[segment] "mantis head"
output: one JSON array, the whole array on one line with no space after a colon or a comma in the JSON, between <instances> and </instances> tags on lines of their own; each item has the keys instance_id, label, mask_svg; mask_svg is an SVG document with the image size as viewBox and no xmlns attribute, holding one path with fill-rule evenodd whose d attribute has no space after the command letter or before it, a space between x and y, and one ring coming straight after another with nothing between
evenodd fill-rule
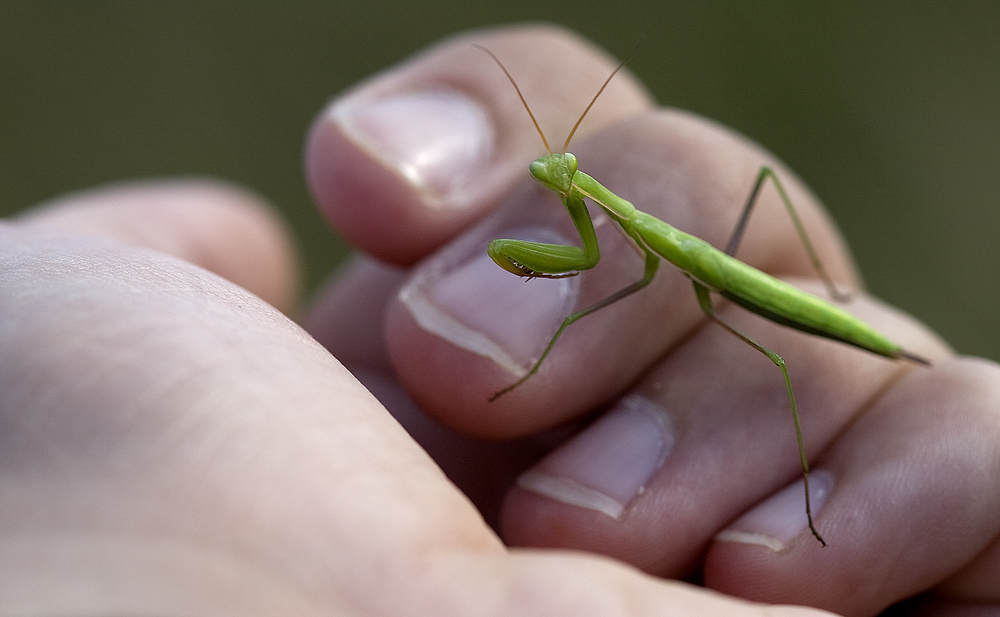
<instances>
[{"instance_id":1,"label":"mantis head","mask_svg":"<svg viewBox=\"0 0 1000 617\"><path fill-rule=\"evenodd\" d=\"M577 170L577 159L572 153L563 153L561 154L547 154L532 162L529 166L529 171L534 178L547 188L556 192L561 196L566 196L571 192L573 177Z\"/></svg>"}]
</instances>

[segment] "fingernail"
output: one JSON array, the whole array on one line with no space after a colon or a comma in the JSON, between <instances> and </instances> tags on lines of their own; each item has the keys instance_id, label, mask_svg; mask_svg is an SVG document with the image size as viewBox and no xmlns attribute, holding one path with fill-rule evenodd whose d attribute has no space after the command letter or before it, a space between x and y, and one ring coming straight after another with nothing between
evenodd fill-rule
<instances>
[{"instance_id":1,"label":"fingernail","mask_svg":"<svg viewBox=\"0 0 1000 617\"><path fill-rule=\"evenodd\" d=\"M487 238L467 239L438 255L433 261L422 264L417 272L399 293L399 298L422 328L462 348L492 360L511 374L519 377L530 368L575 302L578 287L575 278L526 280L500 268L486 255ZM504 236L535 241L567 244L567 240L546 229L505 231ZM456 256L466 256L455 265Z\"/></svg>"},{"instance_id":2,"label":"fingernail","mask_svg":"<svg viewBox=\"0 0 1000 617\"><path fill-rule=\"evenodd\" d=\"M564 503L601 512L613 518L619 518L629 503L644 491L647 483L662 466L674 443L674 436L663 407L640 395L629 395L620 400L612 409L584 431L546 457L535 467L521 475L517 482L519 487Z\"/></svg>"},{"instance_id":3,"label":"fingernail","mask_svg":"<svg viewBox=\"0 0 1000 617\"><path fill-rule=\"evenodd\" d=\"M739 518L728 528L717 534L715 539L719 541L760 545L779 553L797 537L808 529L808 519L806 514L803 483L801 480L790 485ZM811 473L809 477L810 501L814 522L833 488L833 475L823 470Z\"/></svg>"},{"instance_id":4,"label":"fingernail","mask_svg":"<svg viewBox=\"0 0 1000 617\"><path fill-rule=\"evenodd\" d=\"M433 90L400 94L389 98L374 100L349 97L339 102L330 110L330 114L352 140L386 165L397 170L418 190L428 195L431 202L446 205L465 203L460 197L462 192L472 185L488 163L494 147L494 130L488 114L471 98L452 90Z\"/></svg>"}]
</instances>

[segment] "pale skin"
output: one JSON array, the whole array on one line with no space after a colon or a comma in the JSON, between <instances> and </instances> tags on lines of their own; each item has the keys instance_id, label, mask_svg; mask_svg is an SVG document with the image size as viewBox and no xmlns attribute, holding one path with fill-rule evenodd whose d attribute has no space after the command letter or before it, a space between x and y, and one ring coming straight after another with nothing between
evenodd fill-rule
<instances>
[{"instance_id":1,"label":"pale skin","mask_svg":"<svg viewBox=\"0 0 1000 617\"><path fill-rule=\"evenodd\" d=\"M596 555L506 548L438 467L348 372L270 306L288 308L295 279L286 237L256 198L226 186L150 183L68 197L60 209L44 208L0 226L1 323L0 360L4 492L19 499L0 501L0 580L40 613L273 614L443 615L691 615L816 614L807 609L763 607L735 599L814 604L850 614L870 614L899 599L902 590L940 589L942 614L959 614L957 605L973 597L992 603L997 567L996 537L982 510L995 512L1000 488L980 479L997 465L993 444L1000 378L991 362L951 359L935 338L904 316L859 296L856 302L867 319L908 348L934 357L933 369L907 372L894 363L814 347L815 339L777 328L761 331L796 364L796 394L813 398L811 451L836 478L835 491L818 516L838 530L854 520L828 549L801 540L779 555L753 545L712 541L716 533L794 478L795 458L773 474L740 476L758 463L775 466L773 452L788 444L728 413L721 403L775 377L766 360L723 382L716 374L747 363L747 356L732 359L732 340L681 311L682 323L603 380L578 369L602 365L567 334L567 356L552 355L553 370L491 406L485 400L507 373L443 341L416 349L431 338L393 302L402 274L357 262L310 310L309 330L368 383L445 468L465 472L460 484L497 519L509 544L583 548L642 567L653 577ZM521 118L501 112L511 101L479 78L459 53L470 41L453 40L411 63L359 86L372 93L456 83L490 110L505 143L465 207L449 216L364 149L345 142L329 114L312 127L306 165L318 200L359 247L405 265L436 251L467 224L506 206L511 221L525 214L503 200L522 182L528 140ZM664 398L711 391L713 406L683 411L685 428L723 419L748 463L729 476L706 478L704 501L679 507L660 491L686 462L709 476L740 461L718 450L718 435L693 430L681 435L664 468L648 484L645 508L617 520L508 487L527 460L559 441L542 429L604 408L595 400L619 396L641 373L645 383L691 383L691 390L672 389ZM580 42L550 31L509 29L475 37L500 53L532 48L513 69L542 85L556 50L571 51L580 72L606 73L606 61ZM593 132L634 115L633 132L608 129L593 146L583 134L576 153L625 182L598 153L642 134L652 142L669 137L634 82L613 95L622 103L594 122ZM765 214L743 241L748 260L766 266L791 263L781 274L808 276L808 266L785 258L784 230ZM670 126L690 140L681 158L711 150L731 168L758 162L758 156L683 116ZM789 186L806 215L835 280L852 284L849 261L800 186ZM333 167L370 170L345 204L322 187ZM425 422L418 412L428 412L455 429L523 439L489 448ZM606 357L622 329L595 316L586 333ZM716 226L710 206L685 213L703 238ZM665 579L696 569L721 595ZM854 605L837 604L863 580L884 580ZM422 408L417 410L386 363L390 353ZM663 308L640 303L627 314L633 320L653 319ZM941 466L927 456L943 451L969 453ZM696 175L681 191L717 192ZM947 487L974 500L927 499ZM573 113L542 92L555 108L537 113L557 118ZM413 223L383 234L380 217ZM713 172L714 160L698 158L688 171ZM419 387L420 374L442 364L452 364ZM395 317L383 335L380 308L387 304ZM653 285L653 303L673 301ZM507 495L502 513L487 508ZM771 424L764 411L747 421Z\"/></svg>"}]
</instances>

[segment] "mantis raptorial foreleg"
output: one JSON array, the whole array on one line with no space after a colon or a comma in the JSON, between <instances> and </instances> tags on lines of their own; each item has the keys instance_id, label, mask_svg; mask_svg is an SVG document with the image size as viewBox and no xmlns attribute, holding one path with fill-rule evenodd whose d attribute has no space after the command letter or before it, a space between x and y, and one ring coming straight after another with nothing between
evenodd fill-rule
<instances>
[{"instance_id":1,"label":"mantis raptorial foreleg","mask_svg":"<svg viewBox=\"0 0 1000 617\"><path fill-rule=\"evenodd\" d=\"M661 259L669 261L691 278L701 310L711 319L769 358L781 370L792 412L806 494L806 512L810 531L822 544L826 544L813 522L808 485L809 469L794 392L784 359L724 322L716 314L709 295L714 292L767 319L798 330L832 339L890 358L928 364L927 360L907 351L843 309L747 265L733 257L765 181L771 178L816 270L833 298L844 299L826 272L780 180L768 166L761 169L724 252L640 210L579 170L576 157L566 151L571 138L594 102L623 64L614 70L569 133L561 153L553 153L515 81L492 52L480 47L494 59L514 86L548 152L530 165L528 170L536 180L559 195L580 236L582 247L568 246L502 239L489 242L488 254L500 267L525 278L555 278L571 276L595 266L601 258L595 230L584 200L588 198L602 208L646 256L643 277L594 304L565 318L537 361L521 379L494 394L490 401L516 388L536 373L566 328L583 317L608 306L646 287L654 278Z\"/></svg>"}]
</instances>

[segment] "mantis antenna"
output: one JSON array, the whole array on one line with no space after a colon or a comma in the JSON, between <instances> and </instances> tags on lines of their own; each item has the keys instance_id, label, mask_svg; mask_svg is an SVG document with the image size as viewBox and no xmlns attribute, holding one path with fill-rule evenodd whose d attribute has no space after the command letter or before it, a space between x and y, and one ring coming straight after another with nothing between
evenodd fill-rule
<instances>
[{"instance_id":1,"label":"mantis antenna","mask_svg":"<svg viewBox=\"0 0 1000 617\"><path fill-rule=\"evenodd\" d=\"M546 138L518 85L501 61L490 49L478 44L473 44L474 47L488 54L501 69L514 88L540 136L548 154L552 155L552 151ZM572 139L583 120L613 78L625 65L634 53L634 51L614 69L605 80L597 92L586 107L570 131L560 153L565 154Z\"/></svg>"}]
</instances>

